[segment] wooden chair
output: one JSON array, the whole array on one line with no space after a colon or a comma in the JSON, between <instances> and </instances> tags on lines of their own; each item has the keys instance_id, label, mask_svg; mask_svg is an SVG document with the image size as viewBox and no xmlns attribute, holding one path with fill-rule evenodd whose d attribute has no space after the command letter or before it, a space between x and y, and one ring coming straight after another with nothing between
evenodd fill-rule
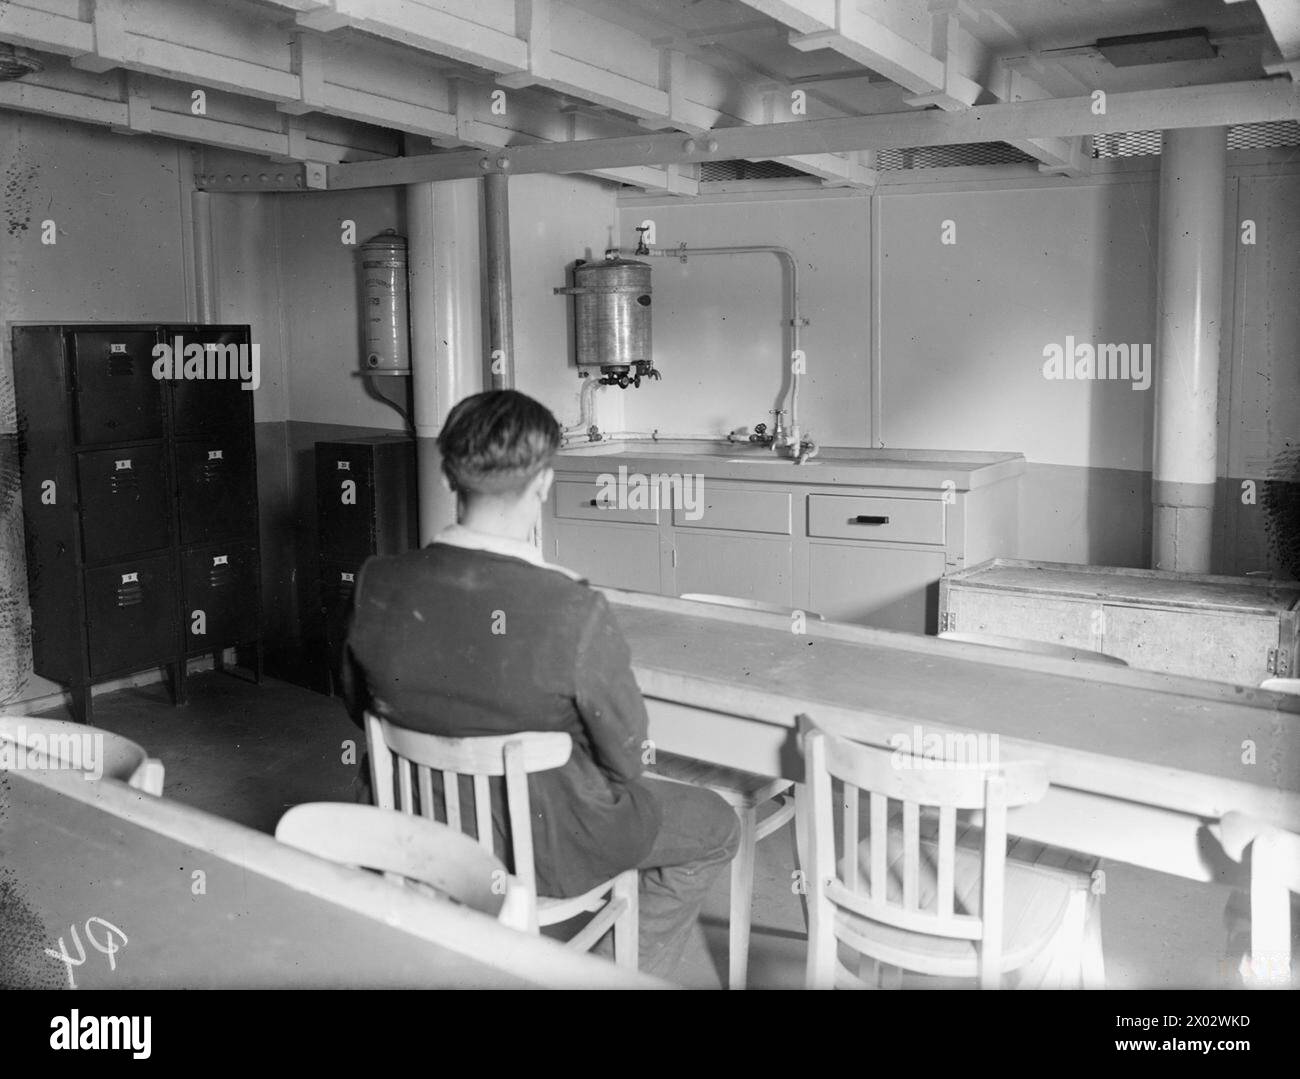
<instances>
[{"instance_id":1,"label":"wooden chair","mask_svg":"<svg viewBox=\"0 0 1300 1079\"><path fill-rule=\"evenodd\" d=\"M778 830L794 818L795 807L792 781L763 776L662 751L656 751L654 762L646 768L650 778L705 787L722 797L737 812L741 827L740 846L731 868L728 937L728 984L730 989L744 989L747 984L749 944L752 926L752 897L757 843ZM792 609L758 601L729 596L699 593L683 593L682 599L788 616L794 613ZM807 618L822 621L822 616L814 612L803 612ZM771 803L773 810L763 817L760 812Z\"/></svg>"},{"instance_id":2,"label":"wooden chair","mask_svg":"<svg viewBox=\"0 0 1300 1079\"><path fill-rule=\"evenodd\" d=\"M88 762L82 748L90 738L94 756L93 767L102 770L102 775L125 782L132 787L155 796L162 796L165 771L162 761L151 757L136 743L116 734L79 723L28 716L0 716L0 742L20 743L30 750L38 749L52 759L54 768L84 768Z\"/></svg>"},{"instance_id":3,"label":"wooden chair","mask_svg":"<svg viewBox=\"0 0 1300 1079\"><path fill-rule=\"evenodd\" d=\"M472 819L478 844L495 855L489 777L504 777L509 852L514 876L524 892L524 927L532 933L590 912L594 917L565 945L577 951L589 951L610 929L614 930L614 962L633 971L638 967L639 872L630 869L573 898L540 897L537 892L527 775L563 766L572 750L570 735L562 732L526 732L496 737L446 738L401 727L384 718L367 713L367 736L376 806L436 819L436 802L441 802L445 821L453 830L463 831ZM459 778L472 776L473 804L462 813ZM442 772L442 797L434 797L432 770Z\"/></svg>"},{"instance_id":4,"label":"wooden chair","mask_svg":"<svg viewBox=\"0 0 1300 1079\"><path fill-rule=\"evenodd\" d=\"M373 806L325 802L297 805L280 818L274 837L281 842L330 861L379 872L393 882L451 900L491 916L512 927L526 931L528 914L526 896L497 857L466 835L436 821Z\"/></svg>"},{"instance_id":5,"label":"wooden chair","mask_svg":"<svg viewBox=\"0 0 1300 1079\"><path fill-rule=\"evenodd\" d=\"M1234 861L1250 863L1250 910L1251 932L1250 956L1243 959L1240 972L1246 986L1252 988L1289 988L1293 985L1290 911L1291 893L1300 893L1300 836L1275 827L1264 821L1234 811L1226 814L1213 829L1226 852Z\"/></svg>"},{"instance_id":6,"label":"wooden chair","mask_svg":"<svg viewBox=\"0 0 1300 1079\"><path fill-rule=\"evenodd\" d=\"M1024 652L1081 662L1090 662L1120 666L1129 666L1124 659L1093 650L1084 649L1058 643L1015 638L992 634L943 631L938 636L942 639Z\"/></svg>"},{"instance_id":7,"label":"wooden chair","mask_svg":"<svg viewBox=\"0 0 1300 1079\"><path fill-rule=\"evenodd\" d=\"M937 768L944 763L912 757L899 760L897 752L853 743L805 724L806 797L799 800L810 844L808 873L809 923L808 988L869 987L864 974L883 965L933 976L977 980L982 988L999 988L1007 976L1017 974L1019 985L1065 985L1084 981L1083 928L1071 913L1079 910L1079 888L1066 874L1007 860L1007 809L1041 800L1049 787L1045 767L1036 761ZM979 846L961 845L959 811L981 812L982 828L965 830ZM840 849L836 850L832 783L841 781L843 814ZM869 797L868 835L859 840L859 791ZM852 973L839 957L841 944L859 954L858 973ZM889 823L890 800L901 803L901 827Z\"/></svg>"}]
</instances>

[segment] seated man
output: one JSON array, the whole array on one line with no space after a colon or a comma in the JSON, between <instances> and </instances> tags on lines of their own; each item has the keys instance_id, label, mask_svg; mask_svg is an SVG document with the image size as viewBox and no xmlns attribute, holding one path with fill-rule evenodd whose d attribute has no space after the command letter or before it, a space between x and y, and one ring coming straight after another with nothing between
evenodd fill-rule
<instances>
[{"instance_id":1,"label":"seated man","mask_svg":"<svg viewBox=\"0 0 1300 1079\"><path fill-rule=\"evenodd\" d=\"M564 731L572 735L573 753L565 766L529 777L539 894L556 897L576 896L625 869L640 868L640 968L659 977L672 977L707 891L738 849L738 820L723 800L704 789L642 778L642 757L647 737L647 713L629 665L629 651L604 597L574 573L546 563L530 541L554 478L551 462L560 442L559 426L547 408L521 393L505 389L473 395L453 407L438 441L445 475L457 496L459 521L421 551L368 561L358 576L344 662L344 691L354 718L368 707L406 727L459 738L523 731Z\"/></svg>"}]
</instances>

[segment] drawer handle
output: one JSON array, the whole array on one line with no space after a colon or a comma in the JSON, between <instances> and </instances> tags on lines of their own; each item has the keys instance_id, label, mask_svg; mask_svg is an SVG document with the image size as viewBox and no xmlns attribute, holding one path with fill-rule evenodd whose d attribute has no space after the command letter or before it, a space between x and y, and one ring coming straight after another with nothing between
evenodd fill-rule
<instances>
[{"instance_id":1,"label":"drawer handle","mask_svg":"<svg viewBox=\"0 0 1300 1079\"><path fill-rule=\"evenodd\" d=\"M890 517L886 515L857 515L851 523L862 525L884 525L890 523Z\"/></svg>"}]
</instances>

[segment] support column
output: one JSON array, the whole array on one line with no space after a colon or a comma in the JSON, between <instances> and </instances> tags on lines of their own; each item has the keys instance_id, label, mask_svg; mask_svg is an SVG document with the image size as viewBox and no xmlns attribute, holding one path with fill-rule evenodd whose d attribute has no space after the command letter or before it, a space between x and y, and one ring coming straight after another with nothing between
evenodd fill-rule
<instances>
[{"instance_id":1,"label":"support column","mask_svg":"<svg viewBox=\"0 0 1300 1079\"><path fill-rule=\"evenodd\" d=\"M514 365L509 220L508 177L505 173L490 173L484 177L484 201L486 224L488 311L488 327L489 333L486 382L494 389L514 388Z\"/></svg>"},{"instance_id":2,"label":"support column","mask_svg":"<svg viewBox=\"0 0 1300 1079\"><path fill-rule=\"evenodd\" d=\"M456 518L455 500L443 480L436 440L448 411L458 400L483 389L480 277L480 242L479 183L474 179L408 185L406 191L413 407L417 450L417 478L420 543L425 544Z\"/></svg>"},{"instance_id":3,"label":"support column","mask_svg":"<svg viewBox=\"0 0 1300 1079\"><path fill-rule=\"evenodd\" d=\"M1217 464L1217 419L1224 243L1226 128L1200 128L1164 132L1161 160L1158 254L1158 319L1155 380L1152 565L1154 569L1202 573L1210 571Z\"/></svg>"}]
</instances>

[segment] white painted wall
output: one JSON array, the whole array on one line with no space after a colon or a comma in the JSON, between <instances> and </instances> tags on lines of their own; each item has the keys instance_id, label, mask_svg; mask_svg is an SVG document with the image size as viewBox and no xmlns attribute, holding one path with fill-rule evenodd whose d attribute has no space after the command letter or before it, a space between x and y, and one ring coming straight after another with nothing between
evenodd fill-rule
<instances>
[{"instance_id":1,"label":"white painted wall","mask_svg":"<svg viewBox=\"0 0 1300 1079\"><path fill-rule=\"evenodd\" d=\"M619 240L629 254L636 242L635 227L647 219L654 220L658 248L775 244L790 248L799 265L802 316L810 321L801 338L808 369L800 394L800 424L826 444L864 444L869 420L869 313L870 201L860 196L757 202L695 202L678 199L623 207ZM773 421L767 412L777 406L789 361L781 263L769 253L738 256L697 256L684 265L675 259L652 260L654 358L664 380L624 392L627 426L631 430L659 429L671 433L725 433L737 427Z\"/></svg>"}]
</instances>

